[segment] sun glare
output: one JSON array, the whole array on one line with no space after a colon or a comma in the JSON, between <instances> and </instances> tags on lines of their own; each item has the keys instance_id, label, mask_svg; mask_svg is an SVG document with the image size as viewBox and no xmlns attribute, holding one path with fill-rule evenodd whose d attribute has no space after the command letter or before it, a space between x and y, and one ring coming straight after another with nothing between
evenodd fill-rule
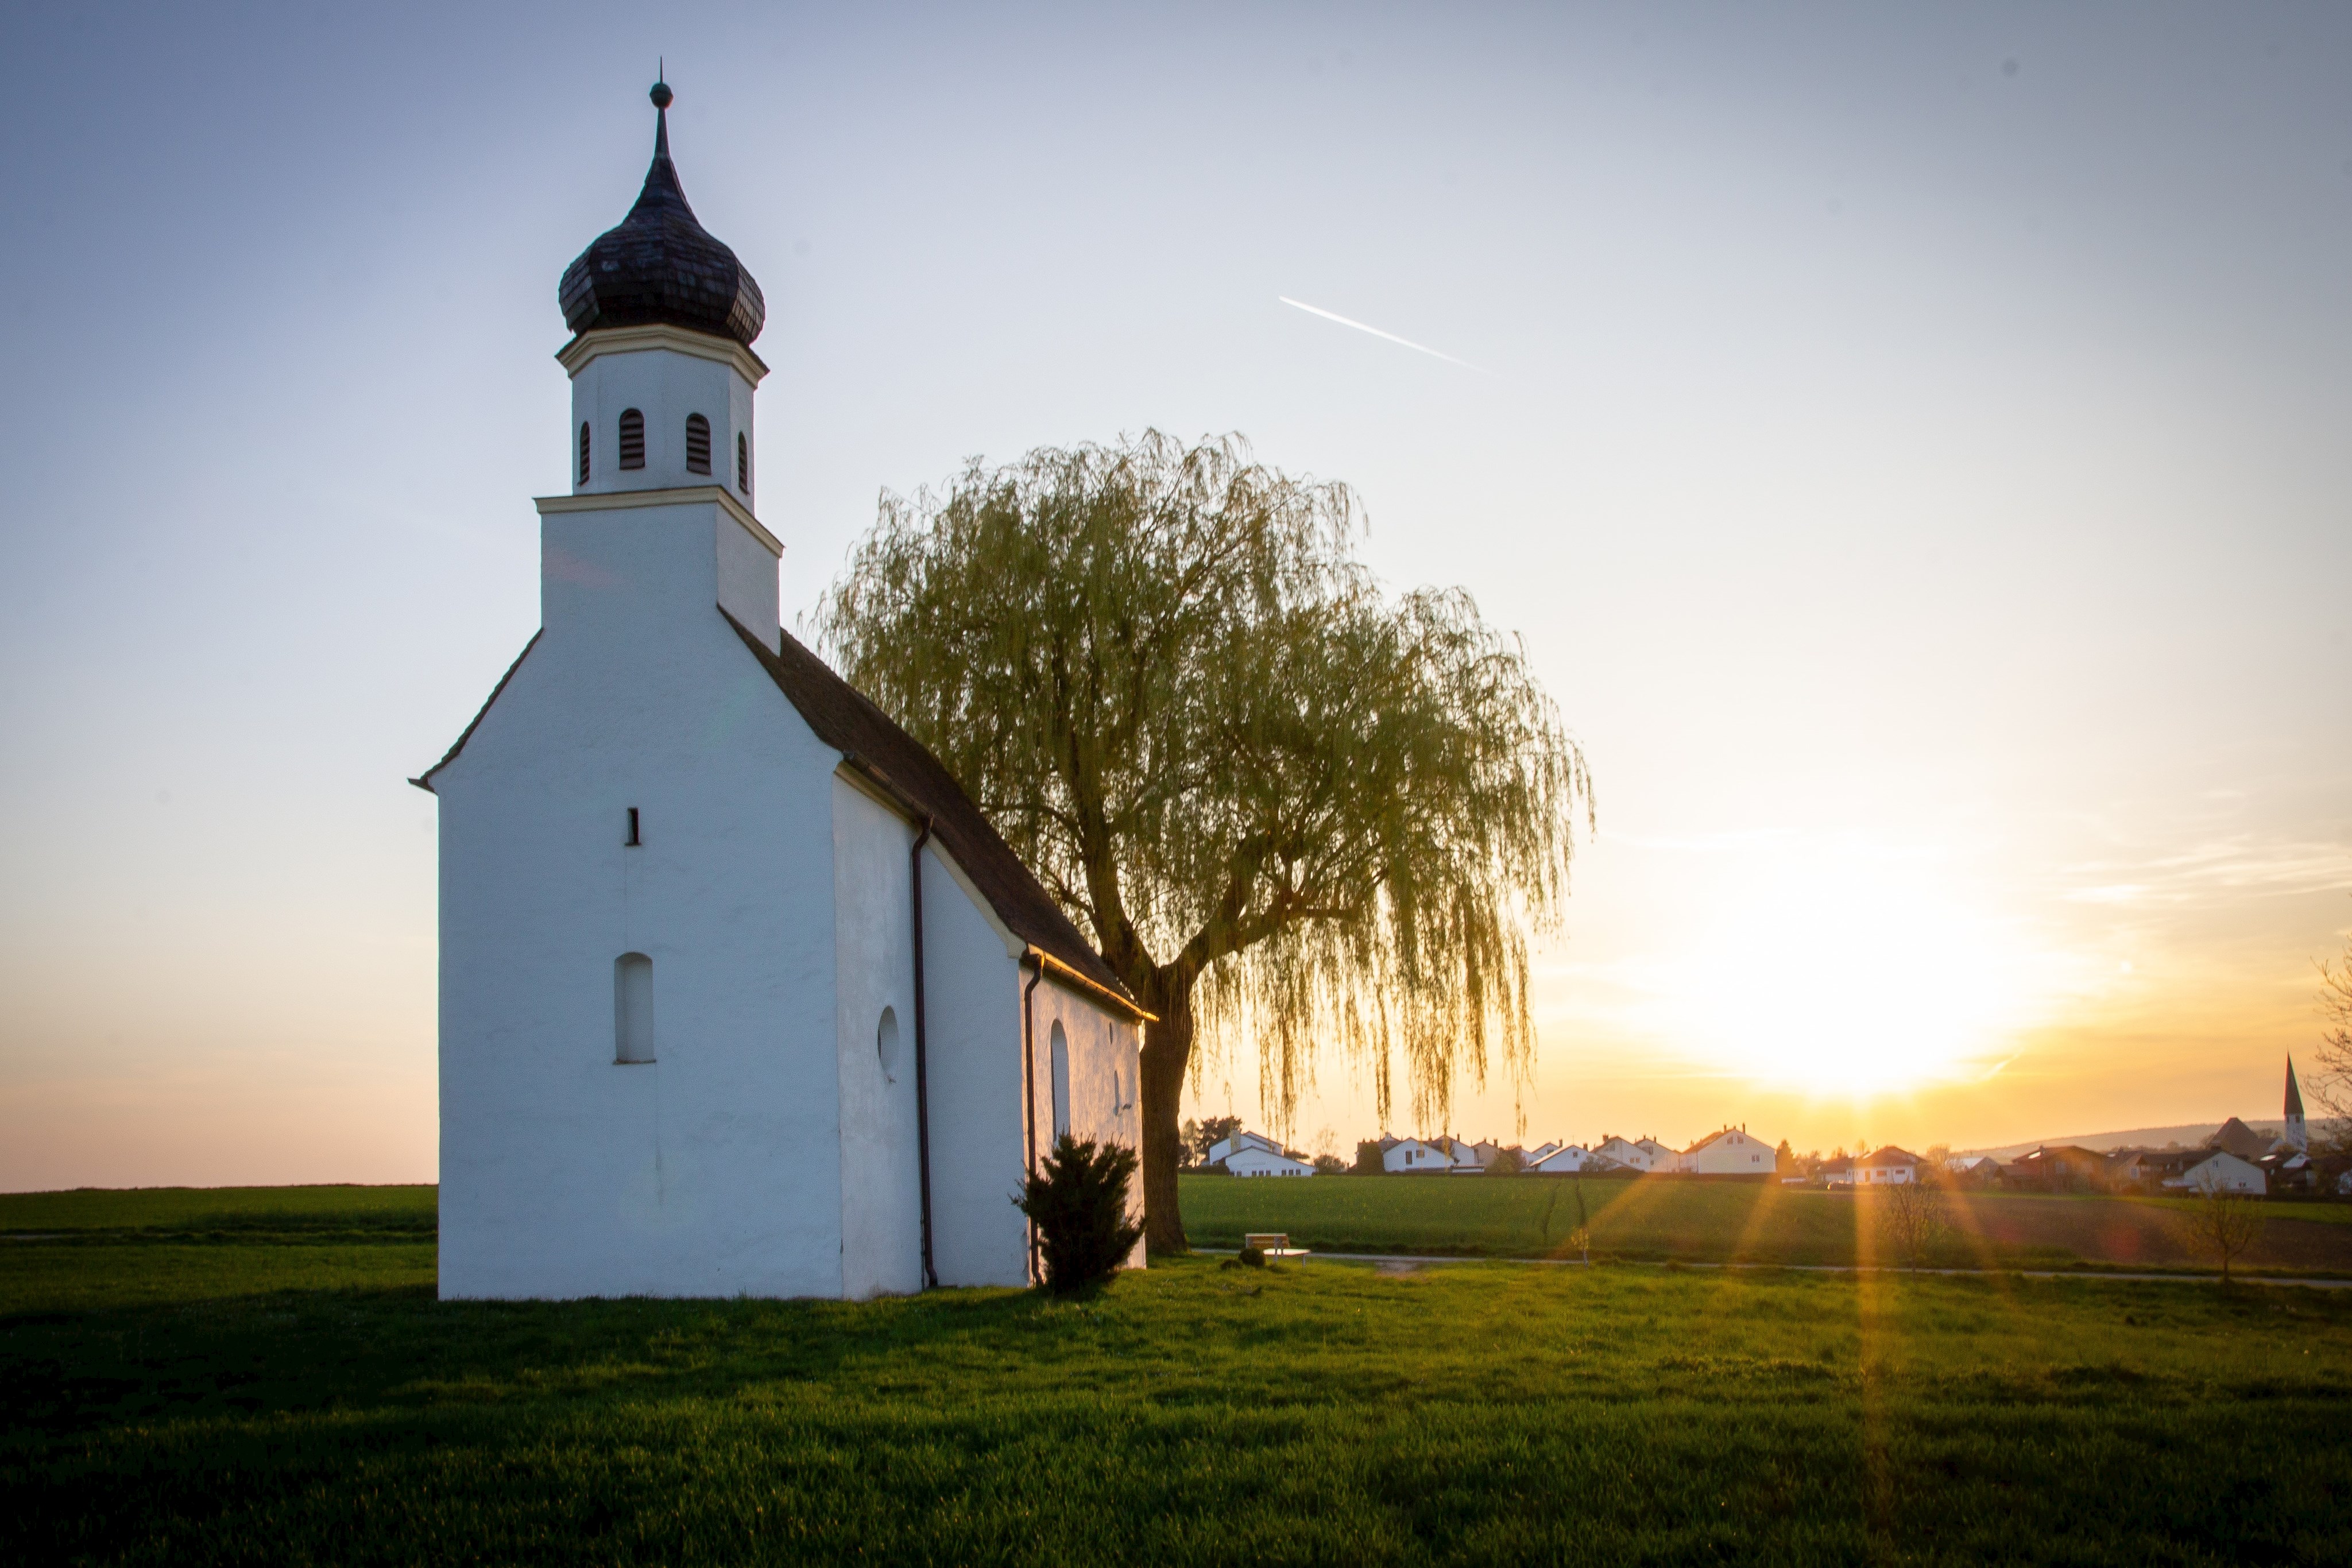
<instances>
[{"instance_id":1,"label":"sun glare","mask_svg":"<svg viewBox=\"0 0 2352 1568\"><path fill-rule=\"evenodd\" d=\"M1769 873L1742 879L1724 891L1675 980L1676 1031L1694 1054L1764 1083L1827 1095L1872 1096L1979 1073L1999 1057L2032 1007L2023 953L2009 931L1942 884L1938 868L1925 860L1882 856L1817 860L1777 857Z\"/></svg>"}]
</instances>

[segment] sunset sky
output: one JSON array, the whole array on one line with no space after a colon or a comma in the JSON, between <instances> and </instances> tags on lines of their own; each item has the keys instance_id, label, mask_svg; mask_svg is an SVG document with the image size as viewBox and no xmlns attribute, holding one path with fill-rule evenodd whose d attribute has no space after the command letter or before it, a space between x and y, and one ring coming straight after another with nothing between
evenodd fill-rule
<instances>
[{"instance_id":1,"label":"sunset sky","mask_svg":"<svg viewBox=\"0 0 2352 1568\"><path fill-rule=\"evenodd\" d=\"M697 213L762 283L761 516L782 539L787 625L836 573L883 492L942 482L967 458L1142 431L1245 433L1266 462L1354 486L1371 519L1362 553L1391 585L1459 584L1526 645L1595 770L1600 810L1560 937L1544 949L1534 1077L1465 1096L1440 1132L1688 1141L1729 1121L1798 1145L1975 1144L2277 1113L2283 1057L2316 1040L2314 966L2352 926L2352 13L2340 6L1276 6L608 7L8 7L0 36L14 71L0 283L8 505L0 513L0 798L15 848L0 888L0 1187L434 1177L435 801L404 781L439 756L537 625L538 496L569 487L558 273L634 200L653 134L645 90L667 57L674 152ZM1345 1148L1377 1130L1363 1075L1331 1059L1291 1131ZM1248 1051L1209 1065L1192 1110L1263 1116Z\"/></svg>"}]
</instances>

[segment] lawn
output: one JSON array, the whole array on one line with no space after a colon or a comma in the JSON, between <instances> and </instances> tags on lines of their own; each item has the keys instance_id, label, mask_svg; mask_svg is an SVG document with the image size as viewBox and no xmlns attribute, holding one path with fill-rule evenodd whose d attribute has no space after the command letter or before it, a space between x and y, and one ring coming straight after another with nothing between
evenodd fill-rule
<instances>
[{"instance_id":1,"label":"lawn","mask_svg":"<svg viewBox=\"0 0 2352 1568\"><path fill-rule=\"evenodd\" d=\"M1246 1231L1283 1231L1298 1246L1332 1251L1520 1257L1562 1255L1577 1221L1576 1183L1557 1177L1327 1176L1290 1180L1192 1175L1180 1179L1188 1233L1195 1246L1235 1248ZM1879 1227L1870 1222L1878 1197L1763 1184L1635 1178L1581 1182L1595 1255L1627 1260L1836 1265L1887 1261ZM2209 1268L2184 1233L2185 1200L1959 1193L1950 1197L1951 1230L1931 1260L1947 1266ZM2352 1226L2336 1223L2352 1206L2279 1203L2269 1206L2263 1237L2240 1266L2261 1271L2352 1275Z\"/></svg>"},{"instance_id":2,"label":"lawn","mask_svg":"<svg viewBox=\"0 0 2352 1568\"><path fill-rule=\"evenodd\" d=\"M0 1245L0 1552L21 1563L2338 1563L2351 1558L2352 1292L2199 1284L1468 1264L1413 1270L1315 1262L1262 1272L1204 1258L1163 1264L1075 1304L1009 1291L952 1291L862 1305L768 1301L438 1304L415 1198L329 1190L228 1198L78 1196L82 1218ZM6 1198L0 1216L21 1237L26 1199Z\"/></svg>"}]
</instances>

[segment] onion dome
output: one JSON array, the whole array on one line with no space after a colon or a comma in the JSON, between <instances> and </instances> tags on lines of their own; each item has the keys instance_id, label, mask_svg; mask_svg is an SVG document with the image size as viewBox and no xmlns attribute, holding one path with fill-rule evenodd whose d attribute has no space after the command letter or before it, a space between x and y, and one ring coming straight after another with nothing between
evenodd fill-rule
<instances>
[{"instance_id":1,"label":"onion dome","mask_svg":"<svg viewBox=\"0 0 2352 1568\"><path fill-rule=\"evenodd\" d=\"M567 326L576 334L608 327L669 324L751 344L764 326L764 300L758 286L730 248L705 231L690 210L668 152L666 112L674 97L666 83L657 82L649 93L658 113L655 153L638 199L623 223L601 235L563 271L558 290Z\"/></svg>"}]
</instances>

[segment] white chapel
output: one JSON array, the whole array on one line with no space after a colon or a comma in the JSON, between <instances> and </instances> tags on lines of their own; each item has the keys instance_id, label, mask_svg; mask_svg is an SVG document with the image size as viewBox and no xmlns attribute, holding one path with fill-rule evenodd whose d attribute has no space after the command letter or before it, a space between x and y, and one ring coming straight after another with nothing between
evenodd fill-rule
<instances>
[{"instance_id":1,"label":"white chapel","mask_svg":"<svg viewBox=\"0 0 2352 1568\"><path fill-rule=\"evenodd\" d=\"M415 781L439 800L440 1291L445 1298L758 1295L860 1298L938 1285L1022 1285L1036 1278L1035 1242L1010 1198L1060 1132L1137 1146L1139 1009L937 759L779 625L778 538L758 514L754 415L765 301L748 270L694 218L667 148L668 87L656 84L655 155L634 208L566 268L560 283L572 412L562 439L572 493L541 499L541 625L445 757Z\"/></svg>"}]
</instances>

